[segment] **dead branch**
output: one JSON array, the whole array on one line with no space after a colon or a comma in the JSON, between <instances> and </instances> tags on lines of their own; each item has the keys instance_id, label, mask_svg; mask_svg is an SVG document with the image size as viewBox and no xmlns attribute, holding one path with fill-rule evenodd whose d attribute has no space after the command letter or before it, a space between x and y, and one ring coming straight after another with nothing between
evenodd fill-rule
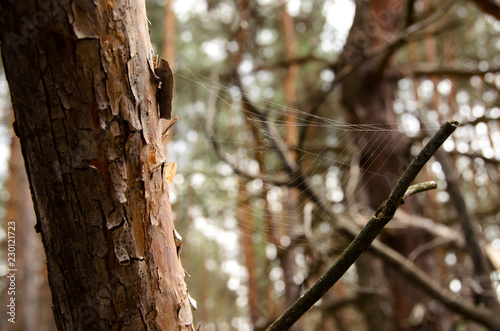
<instances>
[{"instance_id":1,"label":"dead branch","mask_svg":"<svg viewBox=\"0 0 500 331\"><path fill-rule=\"evenodd\" d=\"M326 59L322 58L312 55L305 55L307 56L302 56L289 59L285 59L271 64L261 65L255 68L255 71L270 70L274 70L278 68L282 69L283 68L287 68L292 65L302 65L309 62L314 62L323 63L329 66L333 64Z\"/></svg>"},{"instance_id":2,"label":"dead branch","mask_svg":"<svg viewBox=\"0 0 500 331\"><path fill-rule=\"evenodd\" d=\"M430 182L426 182L413 185L409 187L404 195L403 199L405 200L409 197L415 194L438 188L437 187L437 183L434 181L428 181Z\"/></svg>"},{"instance_id":3,"label":"dead branch","mask_svg":"<svg viewBox=\"0 0 500 331\"><path fill-rule=\"evenodd\" d=\"M209 96L208 105L213 105L208 107L205 121L204 130L215 151L221 160L228 164L232 169L235 174L241 177L251 180L259 179L263 182L271 185L278 186L290 186L290 181L288 178L284 178L280 179L269 176L264 176L257 174L251 174L244 170L239 167L228 159L227 155L223 152L221 146L215 138L215 134L213 122L213 117L214 119L216 109L215 108L217 92L212 90ZM217 77L213 73L212 78L215 82Z\"/></svg>"},{"instance_id":4,"label":"dead branch","mask_svg":"<svg viewBox=\"0 0 500 331\"><path fill-rule=\"evenodd\" d=\"M461 68L443 67L438 67L426 65L420 65L415 68L411 68L409 71L403 72L400 77L409 76L419 77L426 76L444 76L462 78L469 78L473 76L483 76L489 73L496 73L500 72L500 67L494 67L484 71L479 69L473 70L469 70Z\"/></svg>"}]
</instances>

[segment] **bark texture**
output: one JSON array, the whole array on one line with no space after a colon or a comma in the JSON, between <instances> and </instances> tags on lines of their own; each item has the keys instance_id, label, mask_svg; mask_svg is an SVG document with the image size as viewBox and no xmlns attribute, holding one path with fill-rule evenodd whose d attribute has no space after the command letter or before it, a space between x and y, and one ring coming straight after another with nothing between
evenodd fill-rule
<instances>
[{"instance_id":1,"label":"bark texture","mask_svg":"<svg viewBox=\"0 0 500 331\"><path fill-rule=\"evenodd\" d=\"M0 28L3 58L15 113L15 130L20 139L38 221L37 230L41 232L46 256L56 324L60 330L192 330L192 316L183 270L178 256L168 194L168 186L163 174L165 159L155 97L156 88L151 75L152 56L144 2L128 1L31 1L0 1Z\"/></svg>"}]
</instances>

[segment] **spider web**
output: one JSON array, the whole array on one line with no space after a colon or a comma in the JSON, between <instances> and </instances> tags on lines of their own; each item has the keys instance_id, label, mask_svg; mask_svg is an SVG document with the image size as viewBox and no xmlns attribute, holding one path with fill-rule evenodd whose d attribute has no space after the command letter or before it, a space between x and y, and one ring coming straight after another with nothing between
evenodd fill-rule
<instances>
[{"instance_id":1,"label":"spider web","mask_svg":"<svg viewBox=\"0 0 500 331\"><path fill-rule=\"evenodd\" d=\"M367 178L381 177L393 186L398 179L381 172L367 171L359 168L357 164L361 152L356 143L363 139L368 140L364 151L374 155L382 153L390 156L401 141L392 141L398 136L390 133L399 130L388 129L386 124L354 124L318 115L310 115L303 111L248 94L244 95L266 112L266 119L260 119L242 106L242 92L235 86L221 84L216 80L191 71L184 67L176 76L176 84L182 86L180 93L188 93L196 88L201 88L202 93L198 100L175 112L181 117L176 133L178 140L174 140L168 148L170 161L177 161L179 171L171 188L171 199L175 208L184 198L193 201L202 201L196 196L201 195L207 199L198 205L189 207L182 215L176 215L181 219L192 218L195 227L210 239L216 240L223 245L228 244L227 236L234 245L234 234L240 227L250 227L245 223L238 224L236 213L237 201L243 199L244 204L251 205L252 214L244 216L255 219L251 230L255 242L265 241L267 245L274 245L288 251L292 236L307 233L308 242L324 250L340 250L344 248L326 238L333 228L322 221L316 232L311 227L311 217L320 219L325 216L315 212L312 203L306 199L297 203L294 210L288 213L284 212L289 189L266 183L287 178L285 166L278 156L272 143L274 139L266 128L265 121L271 120L281 134L277 139L286 144L284 133L287 127L299 128L308 126L315 130L322 130L326 142L317 152L293 144L287 144L291 154L299 155L298 162L303 164L302 171L320 194L322 202L330 207L334 213L355 219L368 220L374 212L359 203ZM247 180L245 196L239 196L238 179L234 168L256 178ZM260 220L264 214L265 198L271 214L273 229ZM277 241L269 242L269 232L281 228L286 234ZM208 135L212 137L220 152L216 152ZM187 185L194 187L196 193L188 192ZM395 127L404 128L403 123L392 123ZM208 132L204 133L207 122L210 122ZM255 157L261 157L260 165Z\"/></svg>"}]
</instances>

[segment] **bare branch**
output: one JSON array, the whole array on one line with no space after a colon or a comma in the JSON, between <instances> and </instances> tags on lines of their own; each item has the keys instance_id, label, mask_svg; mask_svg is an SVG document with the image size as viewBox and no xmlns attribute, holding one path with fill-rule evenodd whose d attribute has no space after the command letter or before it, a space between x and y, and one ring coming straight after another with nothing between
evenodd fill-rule
<instances>
[{"instance_id":1,"label":"bare branch","mask_svg":"<svg viewBox=\"0 0 500 331\"><path fill-rule=\"evenodd\" d=\"M425 273L412 262L395 251L386 246L376 239L370 247L370 251L382 258L393 267L431 296L443 302L446 307L451 310L462 315L467 318L480 323L488 327L492 330L500 330L500 316L496 310L486 309L482 307L477 307L463 300L459 295L455 294L444 288L433 278L429 276Z\"/></svg>"},{"instance_id":2,"label":"bare branch","mask_svg":"<svg viewBox=\"0 0 500 331\"><path fill-rule=\"evenodd\" d=\"M333 64L326 59L322 58L312 55L307 55L290 59L284 59L280 61L271 64L261 65L256 67L255 71L268 70L273 70L277 68L287 68L292 65L296 64L301 65L310 62L316 62L323 63L329 66Z\"/></svg>"},{"instance_id":3,"label":"bare branch","mask_svg":"<svg viewBox=\"0 0 500 331\"><path fill-rule=\"evenodd\" d=\"M493 118L485 116L481 116L471 120L469 120L461 121L461 126L463 127L467 125L475 125L479 123L486 123L490 121L496 121L500 120L500 118L499 117Z\"/></svg>"},{"instance_id":4,"label":"bare branch","mask_svg":"<svg viewBox=\"0 0 500 331\"><path fill-rule=\"evenodd\" d=\"M440 237L438 237L417 247L408 255L408 259L411 261L415 261L416 258L425 252L429 251L437 247L448 244L451 242L451 238Z\"/></svg>"},{"instance_id":5,"label":"bare branch","mask_svg":"<svg viewBox=\"0 0 500 331\"><path fill-rule=\"evenodd\" d=\"M413 24L414 22L414 12L415 0L409 0L406 6L406 12L405 23L405 27L407 27Z\"/></svg>"},{"instance_id":6,"label":"bare branch","mask_svg":"<svg viewBox=\"0 0 500 331\"><path fill-rule=\"evenodd\" d=\"M433 236L451 242L458 247L464 248L465 242L462 234L452 228L449 227L440 223L437 223L430 219L407 213L400 208L390 223L386 227L386 229L395 228L421 229Z\"/></svg>"},{"instance_id":7,"label":"bare branch","mask_svg":"<svg viewBox=\"0 0 500 331\"><path fill-rule=\"evenodd\" d=\"M494 67L484 71L479 69L473 70L469 70L461 68L442 67L438 67L425 65L421 65L412 69L408 72L402 73L406 76L413 76L417 77L426 76L446 76L462 78L469 78L473 76L483 76L488 73L496 73L500 72L500 67Z\"/></svg>"}]
</instances>

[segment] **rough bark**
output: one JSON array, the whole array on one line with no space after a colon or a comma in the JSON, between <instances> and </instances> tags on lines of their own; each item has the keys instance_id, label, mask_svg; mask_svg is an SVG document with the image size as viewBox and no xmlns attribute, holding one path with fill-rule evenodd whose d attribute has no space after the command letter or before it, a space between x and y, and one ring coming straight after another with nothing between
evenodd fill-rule
<instances>
[{"instance_id":1,"label":"rough bark","mask_svg":"<svg viewBox=\"0 0 500 331\"><path fill-rule=\"evenodd\" d=\"M3 59L16 119L15 128L20 139L37 218L37 229L41 234L46 256L56 324L60 330L90 329L99 330L192 330L192 316L184 278L185 274L178 257L168 194L168 186L163 174L165 158L161 145L161 134L155 97L156 87L151 74L151 50L144 2L128 1L31 1L1 1L0 26Z\"/></svg>"}]
</instances>

